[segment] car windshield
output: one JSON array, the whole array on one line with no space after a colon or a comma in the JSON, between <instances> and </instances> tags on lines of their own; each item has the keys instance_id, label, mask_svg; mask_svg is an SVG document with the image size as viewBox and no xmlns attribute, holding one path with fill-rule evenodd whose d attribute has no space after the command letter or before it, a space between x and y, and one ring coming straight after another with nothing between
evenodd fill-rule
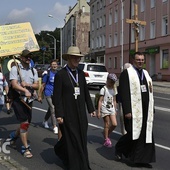
<instances>
[{"instance_id":1,"label":"car windshield","mask_svg":"<svg viewBox=\"0 0 170 170\"><path fill-rule=\"evenodd\" d=\"M102 65L88 65L87 68L88 71L101 72L107 72L106 67Z\"/></svg>"},{"instance_id":2,"label":"car windshield","mask_svg":"<svg viewBox=\"0 0 170 170\"><path fill-rule=\"evenodd\" d=\"M78 67L79 69L83 70L84 68L84 64L79 64Z\"/></svg>"}]
</instances>

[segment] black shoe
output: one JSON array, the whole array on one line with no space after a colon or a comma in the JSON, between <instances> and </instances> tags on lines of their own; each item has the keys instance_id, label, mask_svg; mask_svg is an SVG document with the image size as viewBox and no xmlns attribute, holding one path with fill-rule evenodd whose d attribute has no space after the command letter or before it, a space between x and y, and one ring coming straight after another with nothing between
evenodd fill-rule
<instances>
[{"instance_id":1,"label":"black shoe","mask_svg":"<svg viewBox=\"0 0 170 170\"><path fill-rule=\"evenodd\" d=\"M12 109L8 109L7 112L7 114L11 114L12 113Z\"/></svg>"},{"instance_id":2,"label":"black shoe","mask_svg":"<svg viewBox=\"0 0 170 170\"><path fill-rule=\"evenodd\" d=\"M138 167L153 168L152 167L152 165L148 163L135 163L135 166Z\"/></svg>"},{"instance_id":3,"label":"black shoe","mask_svg":"<svg viewBox=\"0 0 170 170\"><path fill-rule=\"evenodd\" d=\"M122 156L117 154L116 156L115 154L115 160L117 161L121 161L122 160Z\"/></svg>"},{"instance_id":4,"label":"black shoe","mask_svg":"<svg viewBox=\"0 0 170 170\"><path fill-rule=\"evenodd\" d=\"M115 151L115 160L120 161L122 160L122 153L121 153L117 151Z\"/></svg>"}]
</instances>

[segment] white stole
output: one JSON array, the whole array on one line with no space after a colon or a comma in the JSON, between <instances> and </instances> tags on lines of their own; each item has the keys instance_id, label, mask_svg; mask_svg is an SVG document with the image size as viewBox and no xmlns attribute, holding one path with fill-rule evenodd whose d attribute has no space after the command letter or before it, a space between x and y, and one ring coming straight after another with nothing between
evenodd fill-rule
<instances>
[{"instance_id":1,"label":"white stole","mask_svg":"<svg viewBox=\"0 0 170 170\"><path fill-rule=\"evenodd\" d=\"M140 135L142 127L142 123L143 119L142 116L143 116L141 91L140 81L136 69L135 71L134 67L130 67L126 70L128 71L130 87L131 97L132 118L133 139L134 140L138 139ZM146 78L148 84L149 96L149 101L148 112L146 132L146 143L152 143L152 138L153 120L154 104L152 88L152 80L149 75L147 71L143 69L143 72Z\"/></svg>"}]
</instances>

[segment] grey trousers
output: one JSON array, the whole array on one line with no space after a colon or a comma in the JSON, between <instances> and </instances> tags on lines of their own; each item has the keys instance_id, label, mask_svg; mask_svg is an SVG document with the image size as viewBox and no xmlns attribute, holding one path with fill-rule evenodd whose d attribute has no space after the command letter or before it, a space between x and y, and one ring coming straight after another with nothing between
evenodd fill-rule
<instances>
[{"instance_id":1,"label":"grey trousers","mask_svg":"<svg viewBox=\"0 0 170 170\"><path fill-rule=\"evenodd\" d=\"M54 105L53 105L51 96L47 96L49 97L46 97L46 101L47 101L49 108L48 106L48 110L45 116L45 121L47 121L51 115L51 122L53 126L56 126L56 120L54 108Z\"/></svg>"}]
</instances>

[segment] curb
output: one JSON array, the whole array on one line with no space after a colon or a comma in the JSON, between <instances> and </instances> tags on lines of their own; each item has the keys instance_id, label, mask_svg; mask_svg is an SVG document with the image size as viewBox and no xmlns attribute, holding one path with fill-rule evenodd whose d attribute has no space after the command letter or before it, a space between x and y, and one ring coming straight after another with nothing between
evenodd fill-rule
<instances>
[{"instance_id":1,"label":"curb","mask_svg":"<svg viewBox=\"0 0 170 170\"><path fill-rule=\"evenodd\" d=\"M11 170L27 170L29 169L25 167L20 164L14 160L9 157L11 156L8 156L5 154L1 152L0 153L0 170L2 166L2 169Z\"/></svg>"}]
</instances>

